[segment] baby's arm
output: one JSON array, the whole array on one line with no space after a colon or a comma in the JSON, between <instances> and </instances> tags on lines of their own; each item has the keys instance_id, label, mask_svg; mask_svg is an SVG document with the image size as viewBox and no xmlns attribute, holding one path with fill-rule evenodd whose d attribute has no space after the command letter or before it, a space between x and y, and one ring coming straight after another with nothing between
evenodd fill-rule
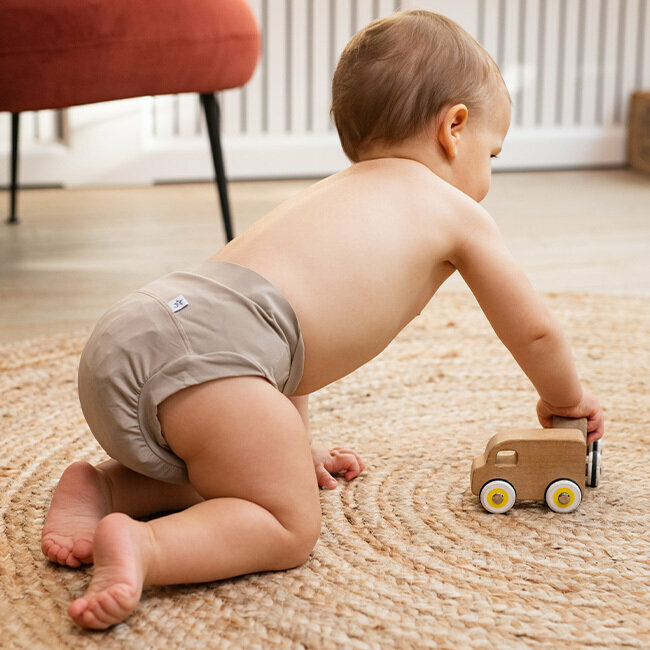
<instances>
[{"instance_id":1,"label":"baby's arm","mask_svg":"<svg viewBox=\"0 0 650 650\"><path fill-rule=\"evenodd\" d=\"M313 446L308 411L308 395L289 397L298 411L302 419L310 442L315 471L319 486L330 489L335 489L338 484L333 474L343 473L346 480L350 480L357 477L364 470L364 464L362 459L354 450L336 447L330 450L326 448Z\"/></svg>"},{"instance_id":2,"label":"baby's arm","mask_svg":"<svg viewBox=\"0 0 650 650\"><path fill-rule=\"evenodd\" d=\"M476 204L467 207L467 220L463 220L463 233L459 236L456 248L450 260L463 276L496 333L527 375L539 393L538 416L543 426L550 426L552 414L567 417L588 417L589 441L601 438L604 432L603 413L596 399L582 387L577 374L571 350L558 323L509 252L494 221L484 209Z\"/></svg>"}]
</instances>

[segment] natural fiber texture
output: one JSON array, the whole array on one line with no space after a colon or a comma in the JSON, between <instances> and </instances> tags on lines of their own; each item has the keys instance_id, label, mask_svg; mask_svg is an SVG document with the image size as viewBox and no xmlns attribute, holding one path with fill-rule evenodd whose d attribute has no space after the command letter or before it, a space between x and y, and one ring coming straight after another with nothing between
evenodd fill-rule
<instances>
[{"instance_id":1,"label":"natural fiber texture","mask_svg":"<svg viewBox=\"0 0 650 650\"><path fill-rule=\"evenodd\" d=\"M4 648L166 648L339 648L650 647L649 443L650 395L650 299L644 298L549 296L548 301L564 325L575 350L581 374L607 407L607 430L601 487L587 491L581 507L571 515L554 514L541 503L519 503L505 516L485 514L469 487L470 462L496 430L535 426L535 392L490 329L470 295L440 294L420 317L374 362L313 397L312 417L315 438L325 443L352 445L364 454L368 467L363 476L333 492L322 491L323 527L321 539L307 564L293 571L255 575L214 584L146 589L140 606L126 622L107 632L89 633L76 629L65 614L69 602L84 591L92 568L73 570L50 565L40 554L40 531L52 491L63 469L73 460L101 461L104 456L86 429L76 398L76 365L87 331L0 347L0 512L1 516L0 645Z\"/></svg>"}]
</instances>

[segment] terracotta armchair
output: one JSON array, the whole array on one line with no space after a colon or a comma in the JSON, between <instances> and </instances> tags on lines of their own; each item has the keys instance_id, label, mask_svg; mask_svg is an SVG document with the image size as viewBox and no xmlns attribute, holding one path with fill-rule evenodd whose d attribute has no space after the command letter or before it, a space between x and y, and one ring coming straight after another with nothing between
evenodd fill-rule
<instances>
[{"instance_id":1,"label":"terracotta armchair","mask_svg":"<svg viewBox=\"0 0 650 650\"><path fill-rule=\"evenodd\" d=\"M214 92L244 85L253 74L260 51L260 34L252 13L244 0L67 0L3 0L0 9L0 110L12 112L11 190L9 223L17 223L16 207L19 115L23 111L52 109L139 96L195 92L200 94L208 129L226 237L229 241L233 236L220 140L219 108Z\"/></svg>"}]
</instances>

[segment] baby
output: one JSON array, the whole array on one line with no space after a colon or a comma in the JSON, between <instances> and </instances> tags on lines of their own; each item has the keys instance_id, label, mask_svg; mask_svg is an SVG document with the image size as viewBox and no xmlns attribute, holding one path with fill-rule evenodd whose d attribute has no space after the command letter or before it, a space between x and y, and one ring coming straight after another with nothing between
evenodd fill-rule
<instances>
[{"instance_id":1,"label":"baby","mask_svg":"<svg viewBox=\"0 0 650 650\"><path fill-rule=\"evenodd\" d=\"M50 560L73 568L94 561L94 574L85 595L71 603L68 613L79 626L102 629L125 619L136 607L144 586L213 581L252 572L287 569L305 563L320 534L319 487L336 488L336 473L350 481L365 469L359 454L349 448L324 449L311 445L307 395L348 374L377 355L425 307L442 283L456 270L462 275L494 329L539 393L537 412L542 426L551 426L552 416L587 417L590 441L604 435L603 414L595 398L580 385L570 349L558 325L507 250L492 217L479 205L490 186L491 159L499 153L510 124L510 99L496 64L472 37L451 20L427 11L406 11L374 22L354 36L342 55L333 80L332 115L351 166L279 206L193 272L171 274L131 294L102 316L80 358L79 397L90 428L112 459L96 467L78 462L66 469L54 493L42 536L42 550ZM146 521L138 520L159 512L173 513Z\"/></svg>"}]
</instances>

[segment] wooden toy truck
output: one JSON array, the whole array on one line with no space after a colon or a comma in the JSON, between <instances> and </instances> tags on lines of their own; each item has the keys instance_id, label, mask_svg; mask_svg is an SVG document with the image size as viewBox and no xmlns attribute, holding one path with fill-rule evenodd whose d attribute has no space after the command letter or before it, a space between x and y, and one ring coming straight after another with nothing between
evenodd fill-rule
<instances>
[{"instance_id":1,"label":"wooden toy truck","mask_svg":"<svg viewBox=\"0 0 650 650\"><path fill-rule=\"evenodd\" d=\"M573 420L554 417L554 427L550 429L532 429L498 433L489 440L484 453L473 460L471 471L471 485L472 493L479 496L482 505L490 513L506 513L514 504L516 499L531 500L545 500L551 510L561 513L572 512L579 506L585 485L595 488L599 483L601 446L599 441L586 446L587 420Z\"/></svg>"}]
</instances>

